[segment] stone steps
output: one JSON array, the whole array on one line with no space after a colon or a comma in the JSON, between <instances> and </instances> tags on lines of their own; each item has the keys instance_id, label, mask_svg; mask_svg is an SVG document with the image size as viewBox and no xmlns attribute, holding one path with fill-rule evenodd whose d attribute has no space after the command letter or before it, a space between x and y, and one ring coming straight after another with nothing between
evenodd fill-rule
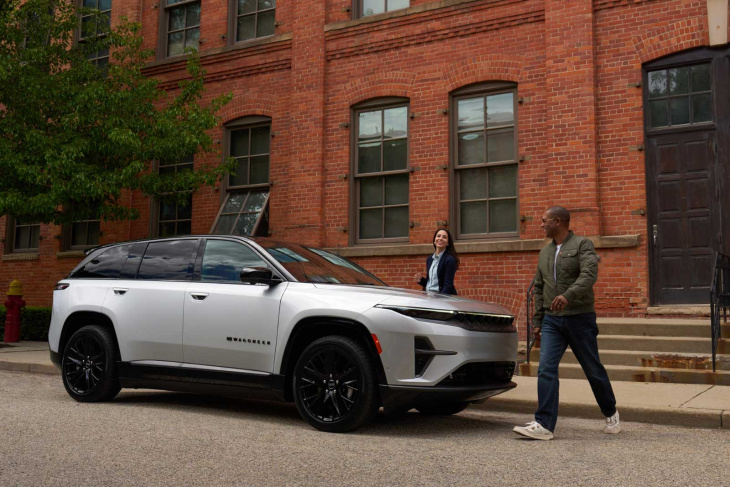
<instances>
[{"instance_id":1,"label":"stone steps","mask_svg":"<svg viewBox=\"0 0 730 487\"><path fill-rule=\"evenodd\" d=\"M637 324L637 319L615 318L597 319L600 334L605 335L649 336L709 338L711 333L710 320L688 320L646 319ZM730 339L730 323L721 325L721 337Z\"/></svg>"},{"instance_id":2,"label":"stone steps","mask_svg":"<svg viewBox=\"0 0 730 487\"><path fill-rule=\"evenodd\" d=\"M705 370L712 370L711 354L686 353L682 354L675 353L621 350L609 350L599 349L601 361L605 365L613 365L670 368ZM730 355L717 355L716 367L719 370L730 370ZM561 363L567 363L578 364L577 359L570 348L568 348ZM530 358L531 362L539 362L539 350L532 350Z\"/></svg>"}]
</instances>

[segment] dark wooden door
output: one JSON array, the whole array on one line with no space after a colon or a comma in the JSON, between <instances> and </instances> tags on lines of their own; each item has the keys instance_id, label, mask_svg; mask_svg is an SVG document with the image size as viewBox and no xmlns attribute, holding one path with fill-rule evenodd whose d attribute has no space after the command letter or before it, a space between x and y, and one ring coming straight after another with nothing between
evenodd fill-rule
<instances>
[{"instance_id":1,"label":"dark wooden door","mask_svg":"<svg viewBox=\"0 0 730 487\"><path fill-rule=\"evenodd\" d=\"M650 213L649 243L652 254L651 265L652 294L654 304L693 304L708 303L715 251L719 250L720 238L720 208L717 175L716 138L715 129L658 135L648 137L648 189Z\"/></svg>"}]
</instances>

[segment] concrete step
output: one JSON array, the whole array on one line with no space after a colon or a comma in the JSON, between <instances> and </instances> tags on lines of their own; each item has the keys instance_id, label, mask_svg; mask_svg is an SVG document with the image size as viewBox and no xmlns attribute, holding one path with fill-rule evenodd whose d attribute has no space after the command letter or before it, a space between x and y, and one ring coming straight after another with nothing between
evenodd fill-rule
<instances>
[{"instance_id":1,"label":"concrete step","mask_svg":"<svg viewBox=\"0 0 730 487\"><path fill-rule=\"evenodd\" d=\"M680 353L697 353L712 354L711 338L681 337L664 337L642 336L610 335L599 335L598 340L599 350L624 350ZM730 354L730 339L720 339L718 346L717 353L724 354Z\"/></svg>"},{"instance_id":2,"label":"concrete step","mask_svg":"<svg viewBox=\"0 0 730 487\"><path fill-rule=\"evenodd\" d=\"M597 321L600 333L607 335L652 336L660 336L709 338L711 333L710 320L668 319L600 318ZM730 339L730 323L721 325L721 337Z\"/></svg>"},{"instance_id":3,"label":"concrete step","mask_svg":"<svg viewBox=\"0 0 730 487\"><path fill-rule=\"evenodd\" d=\"M699 354L695 353L683 354L675 354L663 352L632 351L622 350L599 350L601 360L604 365L613 365L670 368L704 370L712 370L712 359L711 354ZM730 355L717 355L716 370L730 370ZM560 363L568 363L577 364L578 362L572 351L569 347ZM532 349L530 356L530 362L539 362L539 349Z\"/></svg>"},{"instance_id":4,"label":"concrete step","mask_svg":"<svg viewBox=\"0 0 730 487\"><path fill-rule=\"evenodd\" d=\"M688 370L669 368L644 367L613 365L605 366L611 381L653 382L721 385L730 386L730 371L725 370L714 373L710 370ZM579 364L561 363L558 376L562 379L585 379L585 375ZM522 363L520 367L520 375L537 377L538 363Z\"/></svg>"}]
</instances>

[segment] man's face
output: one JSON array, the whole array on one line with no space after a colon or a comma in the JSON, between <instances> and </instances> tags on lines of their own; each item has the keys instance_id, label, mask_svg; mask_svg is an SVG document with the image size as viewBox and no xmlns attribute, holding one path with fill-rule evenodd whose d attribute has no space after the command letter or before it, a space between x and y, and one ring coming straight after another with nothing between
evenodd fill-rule
<instances>
[{"instance_id":1,"label":"man's face","mask_svg":"<svg viewBox=\"0 0 730 487\"><path fill-rule=\"evenodd\" d=\"M553 217L548 211L543 213L541 227L545 233L546 238L552 238L556 236L558 229L558 224L559 220Z\"/></svg>"}]
</instances>

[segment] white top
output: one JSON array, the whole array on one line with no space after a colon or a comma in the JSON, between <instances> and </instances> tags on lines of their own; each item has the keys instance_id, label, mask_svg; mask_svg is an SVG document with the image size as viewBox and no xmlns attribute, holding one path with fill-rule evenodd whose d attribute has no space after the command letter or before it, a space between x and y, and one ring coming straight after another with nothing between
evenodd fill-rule
<instances>
[{"instance_id":1,"label":"white top","mask_svg":"<svg viewBox=\"0 0 730 487\"><path fill-rule=\"evenodd\" d=\"M426 291L431 292L440 292L437 273L438 269L438 265L443 252L441 253L434 253L433 257L433 261L431 266L429 270L428 280L426 288Z\"/></svg>"},{"instance_id":2,"label":"white top","mask_svg":"<svg viewBox=\"0 0 730 487\"><path fill-rule=\"evenodd\" d=\"M553 268L554 274L554 281L557 282L557 275L556 270L557 258L560 252L560 250L562 246L562 244L558 245L557 246L554 261L554 270Z\"/></svg>"}]
</instances>

